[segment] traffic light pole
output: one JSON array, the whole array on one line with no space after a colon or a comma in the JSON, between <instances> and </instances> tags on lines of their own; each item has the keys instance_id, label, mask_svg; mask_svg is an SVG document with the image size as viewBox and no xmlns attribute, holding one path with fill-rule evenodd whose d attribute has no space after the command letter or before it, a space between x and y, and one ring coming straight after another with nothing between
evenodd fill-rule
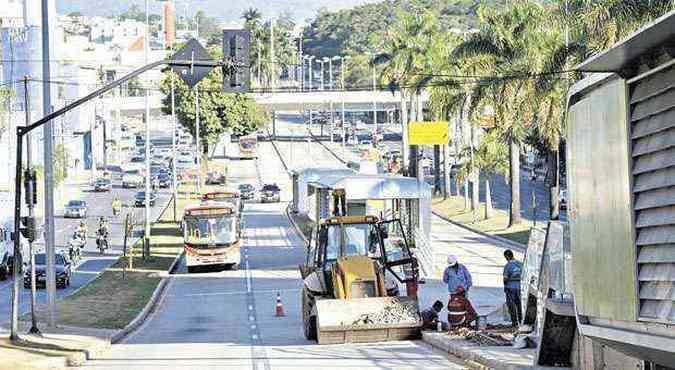
<instances>
[{"instance_id":1,"label":"traffic light pole","mask_svg":"<svg viewBox=\"0 0 675 370\"><path fill-rule=\"evenodd\" d=\"M28 135L26 145L26 177L25 181L26 187L26 202L28 210L28 218L34 218L34 210L33 197L36 190L33 187L34 182L32 178L34 174L32 170L32 158L31 139ZM31 283L31 300L30 304L31 314L31 326L28 333L39 335L40 332L37 326L36 311L36 281L35 258L33 247L33 241L29 240L29 253L31 273L30 277ZM30 98L28 85L29 81L29 76L24 76L25 122L26 127L30 124ZM14 278L18 281L18 276Z\"/></svg>"},{"instance_id":2,"label":"traffic light pole","mask_svg":"<svg viewBox=\"0 0 675 370\"><path fill-rule=\"evenodd\" d=\"M15 278L11 295L11 309L10 340L15 342L19 339L18 332L19 300L20 288L19 284L20 276L20 268L22 264L20 235L21 205L23 168L22 164L23 148L23 138L33 130L36 129L95 98L100 96L117 87L122 85L137 76L143 73L163 65L182 67L224 67L228 75L236 68L249 68L244 64L237 64L229 62L216 61L168 60L157 61L146 65L109 84L102 87L79 99L61 108L46 115L37 121L27 126L16 126L16 140L15 177L14 227L13 242L14 257L13 274Z\"/></svg>"}]
</instances>

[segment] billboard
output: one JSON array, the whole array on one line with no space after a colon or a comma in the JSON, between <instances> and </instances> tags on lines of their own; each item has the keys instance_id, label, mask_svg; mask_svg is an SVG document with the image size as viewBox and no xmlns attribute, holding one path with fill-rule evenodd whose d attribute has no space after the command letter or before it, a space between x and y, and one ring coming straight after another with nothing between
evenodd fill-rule
<instances>
[{"instance_id":1,"label":"billboard","mask_svg":"<svg viewBox=\"0 0 675 370\"><path fill-rule=\"evenodd\" d=\"M449 140L448 131L448 121L433 121L429 122L425 121L423 122L411 122L408 127L408 135L409 145L447 145Z\"/></svg>"}]
</instances>

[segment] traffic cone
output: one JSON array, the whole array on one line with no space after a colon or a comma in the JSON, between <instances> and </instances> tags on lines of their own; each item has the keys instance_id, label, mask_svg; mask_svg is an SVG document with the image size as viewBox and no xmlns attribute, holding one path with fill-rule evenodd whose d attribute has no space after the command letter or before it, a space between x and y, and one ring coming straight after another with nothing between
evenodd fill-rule
<instances>
[{"instance_id":1,"label":"traffic cone","mask_svg":"<svg viewBox=\"0 0 675 370\"><path fill-rule=\"evenodd\" d=\"M281 317L285 316L283 305L281 298L280 293L277 293L276 302L276 315L277 317Z\"/></svg>"}]
</instances>

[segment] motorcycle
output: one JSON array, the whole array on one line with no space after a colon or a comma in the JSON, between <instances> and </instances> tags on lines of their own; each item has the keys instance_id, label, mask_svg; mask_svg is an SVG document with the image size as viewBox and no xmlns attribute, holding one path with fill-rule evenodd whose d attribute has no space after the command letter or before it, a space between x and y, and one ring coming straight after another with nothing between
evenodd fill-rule
<instances>
[{"instance_id":1,"label":"motorcycle","mask_svg":"<svg viewBox=\"0 0 675 370\"><path fill-rule=\"evenodd\" d=\"M81 254L80 249L82 248L80 242L75 239L71 239L68 244L68 251L70 259L73 265L78 265L81 258Z\"/></svg>"},{"instance_id":2,"label":"motorcycle","mask_svg":"<svg viewBox=\"0 0 675 370\"><path fill-rule=\"evenodd\" d=\"M116 217L120 214L121 208L116 206L112 208L114 218L115 217Z\"/></svg>"},{"instance_id":3,"label":"motorcycle","mask_svg":"<svg viewBox=\"0 0 675 370\"><path fill-rule=\"evenodd\" d=\"M86 245L86 236L85 232L81 231L75 231L72 237L70 242L79 246L80 249L83 249Z\"/></svg>"}]
</instances>

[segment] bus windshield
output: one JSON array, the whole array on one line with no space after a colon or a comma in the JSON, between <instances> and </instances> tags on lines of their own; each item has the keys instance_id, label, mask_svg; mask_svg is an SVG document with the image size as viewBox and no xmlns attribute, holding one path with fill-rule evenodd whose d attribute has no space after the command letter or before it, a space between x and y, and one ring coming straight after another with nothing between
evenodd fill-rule
<instances>
[{"instance_id":1,"label":"bus windshield","mask_svg":"<svg viewBox=\"0 0 675 370\"><path fill-rule=\"evenodd\" d=\"M184 238L185 242L192 245L205 246L223 244L227 244L235 242L237 238L237 232L235 224L235 218L231 216L223 217L195 218L191 217L185 219L185 233Z\"/></svg>"}]
</instances>

